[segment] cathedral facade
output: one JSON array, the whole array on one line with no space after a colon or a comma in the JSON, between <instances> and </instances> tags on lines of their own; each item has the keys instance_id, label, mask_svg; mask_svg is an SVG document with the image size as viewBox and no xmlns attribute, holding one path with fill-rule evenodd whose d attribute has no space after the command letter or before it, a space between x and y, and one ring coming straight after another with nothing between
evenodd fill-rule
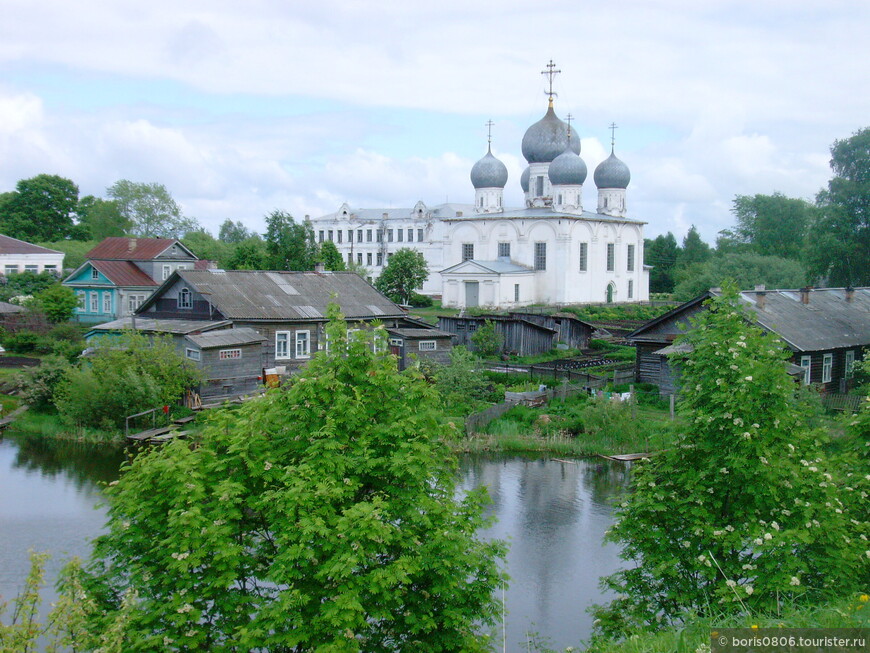
<instances>
[{"instance_id":1,"label":"cathedral facade","mask_svg":"<svg viewBox=\"0 0 870 653\"><path fill-rule=\"evenodd\" d=\"M643 222L627 217L626 190L630 180L629 168L613 153L596 168L593 177L598 192L595 212L583 209L583 189L588 170L580 154L580 141L555 113L552 92L545 116L526 130L521 148L528 165L521 178L525 206L518 208L503 207L503 193L508 180L507 168L490 151L473 166L470 174L474 192L474 205L445 204L429 207L421 202L411 209L355 209L343 204L338 211L312 220L316 239L333 241L346 260L368 268L376 278L396 250L409 247L424 253L431 275L420 292L441 297L443 307L465 308L479 306L505 309L538 304L550 305L607 302L636 302L649 300L649 269L643 263Z\"/></svg>"}]
</instances>

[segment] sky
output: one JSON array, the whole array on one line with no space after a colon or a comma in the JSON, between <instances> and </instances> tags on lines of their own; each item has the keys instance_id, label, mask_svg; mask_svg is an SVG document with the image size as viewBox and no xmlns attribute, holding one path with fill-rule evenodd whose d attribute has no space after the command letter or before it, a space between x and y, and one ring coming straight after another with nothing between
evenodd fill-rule
<instances>
[{"instance_id":1,"label":"sky","mask_svg":"<svg viewBox=\"0 0 870 653\"><path fill-rule=\"evenodd\" d=\"M730 210L735 195L782 193L811 200L830 178L830 145L870 124L870 3L865 0L657 0L512 2L383 0L262 0L234 1L0 0L0 192L13 190L17 181L43 173L71 178L85 194L100 196L118 179L164 184L184 210L214 234L227 217L262 232L265 214L279 208L299 218L334 212L342 203L367 208L474 202L469 171L487 149L487 121L492 120L492 150L510 170L505 205L521 206L522 135L546 113L546 65L551 59L561 71L554 82L556 113L564 119L570 112L590 174L584 189L584 208L594 209L597 199L591 171L610 153L610 124L615 122L616 153L632 170L627 196L629 217L646 221L647 238L671 231L680 239L693 224L708 243L735 222Z\"/></svg>"}]
</instances>

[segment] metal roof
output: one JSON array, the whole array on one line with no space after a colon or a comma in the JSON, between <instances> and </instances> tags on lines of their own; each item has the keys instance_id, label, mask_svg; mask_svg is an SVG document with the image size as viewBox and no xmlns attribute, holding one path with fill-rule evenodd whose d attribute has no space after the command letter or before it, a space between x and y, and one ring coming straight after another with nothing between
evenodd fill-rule
<instances>
[{"instance_id":1,"label":"metal roof","mask_svg":"<svg viewBox=\"0 0 870 653\"><path fill-rule=\"evenodd\" d=\"M0 235L0 254L44 254L48 253L55 254L62 254L62 252L46 248L4 235Z\"/></svg>"},{"instance_id":2,"label":"metal roof","mask_svg":"<svg viewBox=\"0 0 870 653\"><path fill-rule=\"evenodd\" d=\"M336 302L347 320L380 317L403 317L405 312L354 272L286 272L203 270L178 270L176 274L197 292L204 296L224 317L231 320L298 321L311 320L322 321L326 319L329 304ZM140 307L140 312L156 300L156 293Z\"/></svg>"},{"instance_id":3,"label":"metal roof","mask_svg":"<svg viewBox=\"0 0 870 653\"><path fill-rule=\"evenodd\" d=\"M150 319L137 316L135 320L135 330L150 333L164 333L184 335L208 331L230 325L229 321L225 320L219 321L187 320L177 319ZM97 325L92 328L88 335L98 332L120 331L133 329L133 319L129 316L109 322Z\"/></svg>"},{"instance_id":4,"label":"metal roof","mask_svg":"<svg viewBox=\"0 0 870 653\"><path fill-rule=\"evenodd\" d=\"M462 266L468 266L469 263L478 266L487 272L496 274L535 273L531 268L519 265L506 260L493 260L495 261L473 259L469 259L440 271L443 273L453 272L458 268Z\"/></svg>"},{"instance_id":5,"label":"metal roof","mask_svg":"<svg viewBox=\"0 0 870 653\"><path fill-rule=\"evenodd\" d=\"M130 261L112 260L91 260L87 262L100 272L114 284L117 286L128 287L154 287L160 285L134 264ZM85 283L88 281L84 280L76 283Z\"/></svg>"},{"instance_id":6,"label":"metal roof","mask_svg":"<svg viewBox=\"0 0 870 653\"><path fill-rule=\"evenodd\" d=\"M592 220L602 222L637 224L647 224L643 221L625 218L619 218L602 214L585 211L577 213L559 212L550 207L533 207L527 208L506 209L500 213L475 214L473 207L470 213L460 216L446 216L441 219L449 222L454 221L516 219L554 219Z\"/></svg>"},{"instance_id":7,"label":"metal roof","mask_svg":"<svg viewBox=\"0 0 870 653\"><path fill-rule=\"evenodd\" d=\"M6 302L0 300L0 314L6 314L19 313L24 312L25 309L21 306Z\"/></svg>"},{"instance_id":8,"label":"metal roof","mask_svg":"<svg viewBox=\"0 0 870 653\"><path fill-rule=\"evenodd\" d=\"M246 327L241 328L235 328L218 330L203 334L186 336L187 339L200 348L204 349L251 344L267 340L254 329Z\"/></svg>"},{"instance_id":9,"label":"metal roof","mask_svg":"<svg viewBox=\"0 0 870 653\"><path fill-rule=\"evenodd\" d=\"M85 255L85 259L134 260L151 260L157 258L173 245L177 245L195 259L198 258L177 239L147 238L107 237Z\"/></svg>"},{"instance_id":10,"label":"metal roof","mask_svg":"<svg viewBox=\"0 0 870 653\"><path fill-rule=\"evenodd\" d=\"M414 207L386 208L348 208L350 217L362 223L371 222L377 222L383 219L386 214L386 220L399 220L420 219ZM442 219L453 216L459 212L464 213L473 212L475 208L473 204L445 203L432 206L425 206L423 217L428 218ZM340 210L329 214L311 219L314 225L319 221L338 220L343 220L347 219Z\"/></svg>"},{"instance_id":11,"label":"metal roof","mask_svg":"<svg viewBox=\"0 0 870 653\"><path fill-rule=\"evenodd\" d=\"M388 328L387 331L390 334L395 334L407 338L413 339L436 338L450 338L454 334L434 328L430 329L404 328Z\"/></svg>"}]
</instances>

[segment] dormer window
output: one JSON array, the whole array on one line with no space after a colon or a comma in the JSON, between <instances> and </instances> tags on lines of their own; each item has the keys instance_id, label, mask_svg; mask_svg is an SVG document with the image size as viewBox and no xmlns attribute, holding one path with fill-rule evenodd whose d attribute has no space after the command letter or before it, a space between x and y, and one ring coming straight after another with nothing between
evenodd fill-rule
<instances>
[{"instance_id":1,"label":"dormer window","mask_svg":"<svg viewBox=\"0 0 870 653\"><path fill-rule=\"evenodd\" d=\"M96 268L92 267L91 270L91 279L94 280L98 280L100 276L99 272Z\"/></svg>"},{"instance_id":2,"label":"dormer window","mask_svg":"<svg viewBox=\"0 0 870 653\"><path fill-rule=\"evenodd\" d=\"M192 298L190 290L187 288L182 288L178 295L177 301L177 305L179 309L188 309L192 308Z\"/></svg>"}]
</instances>

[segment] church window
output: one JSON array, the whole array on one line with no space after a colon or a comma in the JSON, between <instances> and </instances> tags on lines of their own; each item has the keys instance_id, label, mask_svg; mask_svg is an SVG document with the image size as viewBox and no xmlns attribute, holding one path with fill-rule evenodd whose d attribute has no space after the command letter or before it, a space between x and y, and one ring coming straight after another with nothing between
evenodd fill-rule
<instances>
[{"instance_id":1,"label":"church window","mask_svg":"<svg viewBox=\"0 0 870 653\"><path fill-rule=\"evenodd\" d=\"M372 264L372 254L373 253L369 252L366 257L367 265L371 266Z\"/></svg>"},{"instance_id":2,"label":"church window","mask_svg":"<svg viewBox=\"0 0 870 653\"><path fill-rule=\"evenodd\" d=\"M417 240L418 242L422 242L424 240L423 233L423 229L418 229L417 232Z\"/></svg>"},{"instance_id":3,"label":"church window","mask_svg":"<svg viewBox=\"0 0 870 653\"><path fill-rule=\"evenodd\" d=\"M510 247L510 242L498 242L498 257L502 258L503 257L508 258L511 256Z\"/></svg>"},{"instance_id":4,"label":"church window","mask_svg":"<svg viewBox=\"0 0 870 653\"><path fill-rule=\"evenodd\" d=\"M383 254L384 253L378 252L376 256L376 265L379 266L383 266Z\"/></svg>"},{"instance_id":5,"label":"church window","mask_svg":"<svg viewBox=\"0 0 870 653\"><path fill-rule=\"evenodd\" d=\"M380 243L381 242L383 242L383 230L381 229L377 229L376 232L376 241Z\"/></svg>"},{"instance_id":6,"label":"church window","mask_svg":"<svg viewBox=\"0 0 870 653\"><path fill-rule=\"evenodd\" d=\"M414 238L414 230L412 229L408 229L407 232L407 238L408 242L413 242Z\"/></svg>"},{"instance_id":7,"label":"church window","mask_svg":"<svg viewBox=\"0 0 870 653\"><path fill-rule=\"evenodd\" d=\"M608 243L607 246L606 266L607 271L614 271L615 267L615 245L612 243Z\"/></svg>"},{"instance_id":8,"label":"church window","mask_svg":"<svg viewBox=\"0 0 870 653\"><path fill-rule=\"evenodd\" d=\"M333 230L328 230L328 232L327 239L331 242L333 242L334 237Z\"/></svg>"},{"instance_id":9,"label":"church window","mask_svg":"<svg viewBox=\"0 0 870 653\"><path fill-rule=\"evenodd\" d=\"M579 271L584 272L588 270L588 243L582 241L579 245Z\"/></svg>"},{"instance_id":10,"label":"church window","mask_svg":"<svg viewBox=\"0 0 870 653\"><path fill-rule=\"evenodd\" d=\"M501 207L502 207L502 198L500 195L498 198L498 206Z\"/></svg>"},{"instance_id":11,"label":"church window","mask_svg":"<svg viewBox=\"0 0 870 653\"><path fill-rule=\"evenodd\" d=\"M539 271L546 270L547 248L546 242L536 242L534 248L534 270Z\"/></svg>"},{"instance_id":12,"label":"church window","mask_svg":"<svg viewBox=\"0 0 870 653\"><path fill-rule=\"evenodd\" d=\"M324 232L323 230L319 230L318 235L318 241L319 243L323 243L324 241Z\"/></svg>"},{"instance_id":13,"label":"church window","mask_svg":"<svg viewBox=\"0 0 870 653\"><path fill-rule=\"evenodd\" d=\"M627 297L630 299L633 298L633 285L634 281L630 279L628 281Z\"/></svg>"},{"instance_id":14,"label":"church window","mask_svg":"<svg viewBox=\"0 0 870 653\"><path fill-rule=\"evenodd\" d=\"M388 229L387 232L387 238L388 242L393 242L393 235L394 237L393 229Z\"/></svg>"},{"instance_id":15,"label":"church window","mask_svg":"<svg viewBox=\"0 0 870 653\"><path fill-rule=\"evenodd\" d=\"M372 242L372 231L373 230L370 229L366 230L366 242Z\"/></svg>"},{"instance_id":16,"label":"church window","mask_svg":"<svg viewBox=\"0 0 870 653\"><path fill-rule=\"evenodd\" d=\"M520 299L520 285L518 284L514 284L514 301L519 303Z\"/></svg>"},{"instance_id":17,"label":"church window","mask_svg":"<svg viewBox=\"0 0 870 653\"><path fill-rule=\"evenodd\" d=\"M474 243L462 243L462 261L470 260L474 258Z\"/></svg>"},{"instance_id":18,"label":"church window","mask_svg":"<svg viewBox=\"0 0 870 653\"><path fill-rule=\"evenodd\" d=\"M536 196L542 197L544 193L544 177L539 175L536 179Z\"/></svg>"},{"instance_id":19,"label":"church window","mask_svg":"<svg viewBox=\"0 0 870 653\"><path fill-rule=\"evenodd\" d=\"M337 230L336 234L337 236L337 241L340 245L343 241L343 234L342 230Z\"/></svg>"},{"instance_id":20,"label":"church window","mask_svg":"<svg viewBox=\"0 0 870 653\"><path fill-rule=\"evenodd\" d=\"M357 256L357 264L361 266L363 263L363 255L362 253L358 253Z\"/></svg>"},{"instance_id":21,"label":"church window","mask_svg":"<svg viewBox=\"0 0 870 653\"><path fill-rule=\"evenodd\" d=\"M635 244L627 244L627 271L634 271L635 267Z\"/></svg>"},{"instance_id":22,"label":"church window","mask_svg":"<svg viewBox=\"0 0 870 653\"><path fill-rule=\"evenodd\" d=\"M397 241L399 242L403 242L404 234L404 230L402 229L398 229L396 234L397 236Z\"/></svg>"}]
</instances>

